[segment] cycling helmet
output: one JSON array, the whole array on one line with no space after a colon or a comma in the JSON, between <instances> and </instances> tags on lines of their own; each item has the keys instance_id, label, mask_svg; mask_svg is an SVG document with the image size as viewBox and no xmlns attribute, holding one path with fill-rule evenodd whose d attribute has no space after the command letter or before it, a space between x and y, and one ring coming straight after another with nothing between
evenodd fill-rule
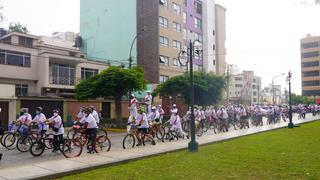
<instances>
[{"instance_id":1,"label":"cycling helmet","mask_svg":"<svg viewBox=\"0 0 320 180\"><path fill-rule=\"evenodd\" d=\"M35 109L41 112L43 111L42 107L38 106L40 107L36 107Z\"/></svg>"}]
</instances>

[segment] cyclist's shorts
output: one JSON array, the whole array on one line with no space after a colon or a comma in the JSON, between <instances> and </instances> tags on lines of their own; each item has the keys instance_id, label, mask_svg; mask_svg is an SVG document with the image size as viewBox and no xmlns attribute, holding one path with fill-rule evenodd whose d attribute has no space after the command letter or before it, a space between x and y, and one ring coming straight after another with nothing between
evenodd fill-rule
<instances>
[{"instance_id":1,"label":"cyclist's shorts","mask_svg":"<svg viewBox=\"0 0 320 180\"><path fill-rule=\"evenodd\" d=\"M138 128L139 133L140 132L144 132L142 133L148 134L149 132L148 128Z\"/></svg>"}]
</instances>

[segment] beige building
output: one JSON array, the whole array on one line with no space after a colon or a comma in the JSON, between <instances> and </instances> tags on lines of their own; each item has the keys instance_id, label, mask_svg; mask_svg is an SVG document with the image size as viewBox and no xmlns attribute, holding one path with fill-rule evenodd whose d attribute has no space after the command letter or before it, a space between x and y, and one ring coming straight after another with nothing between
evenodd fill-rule
<instances>
[{"instance_id":1,"label":"beige building","mask_svg":"<svg viewBox=\"0 0 320 180\"><path fill-rule=\"evenodd\" d=\"M300 44L301 42L301 69L302 89L302 95L309 96L320 96L320 42L320 36L313 36L307 35L307 37L301 39Z\"/></svg>"},{"instance_id":2,"label":"beige building","mask_svg":"<svg viewBox=\"0 0 320 180\"><path fill-rule=\"evenodd\" d=\"M49 38L13 32L3 36L0 39L0 86L1 88L0 105L4 111L1 116L3 120L14 120L19 113L20 107L28 107L32 109L36 106L43 106L47 114L51 115L50 111L54 108L58 108L63 111L64 119L71 115L66 108L69 100L73 102L75 85L81 80L90 77L107 68L107 64L99 62L87 61L84 54L74 47L65 47L57 46L55 42ZM9 122L2 122L3 125Z\"/></svg>"},{"instance_id":3,"label":"beige building","mask_svg":"<svg viewBox=\"0 0 320 180\"><path fill-rule=\"evenodd\" d=\"M159 4L159 43L160 43L159 47L160 63L160 83L165 81L169 78L174 76L179 75L185 72L185 68L181 67L178 61L178 56L180 52L183 47L183 15L183 0L166 0Z\"/></svg>"},{"instance_id":4,"label":"beige building","mask_svg":"<svg viewBox=\"0 0 320 180\"><path fill-rule=\"evenodd\" d=\"M226 69L226 58L225 60L226 52L225 42L226 38L226 22L225 15L226 9L222 6L218 4L216 4L215 7L215 25L216 49L216 73L220 75L222 75L225 73Z\"/></svg>"}]
</instances>

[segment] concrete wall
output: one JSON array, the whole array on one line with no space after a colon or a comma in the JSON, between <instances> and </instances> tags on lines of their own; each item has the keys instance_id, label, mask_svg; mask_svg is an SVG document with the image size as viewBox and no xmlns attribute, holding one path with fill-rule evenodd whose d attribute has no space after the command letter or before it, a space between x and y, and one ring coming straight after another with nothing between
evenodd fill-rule
<instances>
[{"instance_id":1,"label":"concrete wall","mask_svg":"<svg viewBox=\"0 0 320 180\"><path fill-rule=\"evenodd\" d=\"M216 32L215 30L216 46L216 69L217 67L216 73L220 75L222 75L225 73L226 65L226 58L225 60L226 52L225 42L226 38L226 20L225 15L226 9L223 7L217 4L215 6L215 26Z\"/></svg>"}]
</instances>

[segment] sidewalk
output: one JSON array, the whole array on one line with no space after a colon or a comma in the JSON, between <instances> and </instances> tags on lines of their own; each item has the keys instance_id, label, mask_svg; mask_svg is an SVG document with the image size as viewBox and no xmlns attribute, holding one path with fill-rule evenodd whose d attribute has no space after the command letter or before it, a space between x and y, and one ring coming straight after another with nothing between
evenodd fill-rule
<instances>
[{"instance_id":1,"label":"sidewalk","mask_svg":"<svg viewBox=\"0 0 320 180\"><path fill-rule=\"evenodd\" d=\"M171 142L159 143L155 146L138 147L133 149L127 150L109 151L111 152L101 153L77 158L54 160L9 168L0 169L0 180L15 179L28 179L41 178L46 179L81 171L88 170L103 166L109 166L148 156L180 150L186 149L189 140L180 140ZM220 141L257 133L285 127L287 127L287 123L282 122L282 123L274 125L268 125L261 127L251 127L248 129L233 131L227 133L215 134L211 133L205 134L201 137L197 138L197 142L201 145L213 143ZM304 120L294 120L294 124L299 124L314 121L320 118L319 115L315 117L310 117Z\"/></svg>"}]
</instances>

